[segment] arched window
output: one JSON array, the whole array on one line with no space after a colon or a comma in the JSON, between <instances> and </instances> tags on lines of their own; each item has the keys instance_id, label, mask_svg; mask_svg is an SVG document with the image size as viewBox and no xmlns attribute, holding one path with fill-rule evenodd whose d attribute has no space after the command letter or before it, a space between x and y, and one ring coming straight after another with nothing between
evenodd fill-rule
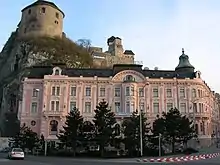
<instances>
[{"instance_id":1,"label":"arched window","mask_svg":"<svg viewBox=\"0 0 220 165\"><path fill-rule=\"evenodd\" d=\"M135 82L135 78L131 75L126 75L124 79L125 82Z\"/></svg>"},{"instance_id":2,"label":"arched window","mask_svg":"<svg viewBox=\"0 0 220 165\"><path fill-rule=\"evenodd\" d=\"M50 123L50 135L57 135L58 131L58 122L56 120L52 120Z\"/></svg>"}]
</instances>

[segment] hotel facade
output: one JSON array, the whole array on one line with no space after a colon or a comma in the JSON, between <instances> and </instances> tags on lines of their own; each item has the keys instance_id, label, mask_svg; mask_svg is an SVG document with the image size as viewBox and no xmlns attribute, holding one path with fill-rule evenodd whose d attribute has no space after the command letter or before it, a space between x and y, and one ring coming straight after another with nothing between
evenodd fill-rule
<instances>
[{"instance_id":1,"label":"hotel facade","mask_svg":"<svg viewBox=\"0 0 220 165\"><path fill-rule=\"evenodd\" d=\"M156 117L174 107L178 108L182 114L187 116L193 120L200 139L210 139L218 134L219 130L219 109L214 94L203 80L199 71L194 71L194 67L190 63L188 57L183 51L179 59L179 63L175 70L150 70L139 65L133 64L116 64L110 69L73 69L67 68L63 65L58 64L51 67L32 67L30 75L23 80L23 92L22 101L20 101L18 114L21 124L25 124L40 135L44 135L45 139L52 140L57 139L57 135L64 124L66 115L75 107L79 109L85 120L92 120L97 103L103 99L108 102L120 125L120 123L124 117L129 117L133 111L140 110L144 111L151 125Z\"/></svg>"}]
</instances>

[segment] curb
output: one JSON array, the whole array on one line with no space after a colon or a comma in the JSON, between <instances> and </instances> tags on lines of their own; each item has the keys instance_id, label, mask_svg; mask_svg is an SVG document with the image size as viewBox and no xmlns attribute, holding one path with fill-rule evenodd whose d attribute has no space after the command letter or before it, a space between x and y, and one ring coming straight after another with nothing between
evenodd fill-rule
<instances>
[{"instance_id":1,"label":"curb","mask_svg":"<svg viewBox=\"0 0 220 165\"><path fill-rule=\"evenodd\" d=\"M139 159L136 161L141 162L143 163L144 162L148 163L146 162L176 162L185 161L200 160L205 159L214 158L218 156L220 156L220 153L213 153L211 154L206 154L198 155L190 156L174 157L161 158L153 159Z\"/></svg>"}]
</instances>

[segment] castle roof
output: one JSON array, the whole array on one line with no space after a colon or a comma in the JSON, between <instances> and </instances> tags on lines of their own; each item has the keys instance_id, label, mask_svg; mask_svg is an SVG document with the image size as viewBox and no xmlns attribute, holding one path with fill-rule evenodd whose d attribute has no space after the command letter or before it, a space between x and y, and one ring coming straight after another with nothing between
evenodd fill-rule
<instances>
[{"instance_id":1,"label":"castle roof","mask_svg":"<svg viewBox=\"0 0 220 165\"><path fill-rule=\"evenodd\" d=\"M142 69L142 65L130 64L116 64L110 69L96 69L90 68L86 69L70 68L61 67L62 69L62 74L71 77L81 77L79 76L88 77L92 77L96 76L101 77L108 77L112 76L112 77L118 73L125 70L133 70L138 72L142 74L146 77L153 78L159 78L163 77L165 79L171 79L175 77L179 79L183 79L188 78L192 79L196 77L194 72L177 72L174 70L146 70ZM35 66L30 69L30 73L28 77L29 78L42 78L45 76L43 75L48 75L52 74L52 70L54 66Z\"/></svg>"},{"instance_id":2,"label":"castle roof","mask_svg":"<svg viewBox=\"0 0 220 165\"><path fill-rule=\"evenodd\" d=\"M125 50L124 53L126 55L135 55L132 50Z\"/></svg>"},{"instance_id":3,"label":"castle roof","mask_svg":"<svg viewBox=\"0 0 220 165\"><path fill-rule=\"evenodd\" d=\"M31 7L41 5L45 5L50 6L60 11L63 15L64 18L65 16L65 15L63 11L56 5L52 2L47 1L43 0L37 0L37 1L29 5L22 9L22 12L27 9Z\"/></svg>"},{"instance_id":4,"label":"castle roof","mask_svg":"<svg viewBox=\"0 0 220 165\"><path fill-rule=\"evenodd\" d=\"M121 38L113 36L111 36L111 37L107 39L107 44L111 43L109 42L114 42L116 38L117 39L121 40Z\"/></svg>"}]
</instances>

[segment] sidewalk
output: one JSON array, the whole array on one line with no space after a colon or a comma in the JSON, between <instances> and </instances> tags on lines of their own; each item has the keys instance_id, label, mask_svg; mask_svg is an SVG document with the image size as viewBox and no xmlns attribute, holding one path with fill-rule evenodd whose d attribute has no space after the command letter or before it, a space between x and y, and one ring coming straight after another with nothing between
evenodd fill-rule
<instances>
[{"instance_id":1,"label":"sidewalk","mask_svg":"<svg viewBox=\"0 0 220 165\"><path fill-rule=\"evenodd\" d=\"M194 153L189 155L180 154L178 155L174 155L158 157L147 157L139 159L136 160L139 162L167 162L184 161L195 160L206 159L216 157L220 155L220 149L215 147L209 147L211 148L206 148L200 149L198 153Z\"/></svg>"}]
</instances>

